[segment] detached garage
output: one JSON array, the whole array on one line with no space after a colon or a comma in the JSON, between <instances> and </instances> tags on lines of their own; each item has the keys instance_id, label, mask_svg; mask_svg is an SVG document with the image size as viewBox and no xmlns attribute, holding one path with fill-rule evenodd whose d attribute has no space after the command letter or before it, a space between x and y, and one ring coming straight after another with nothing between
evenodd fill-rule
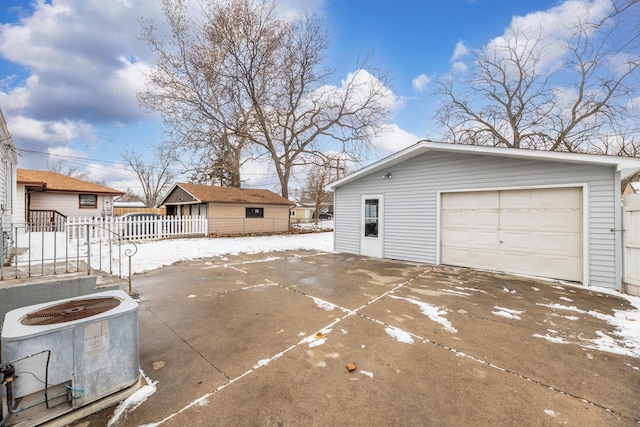
<instances>
[{"instance_id":1,"label":"detached garage","mask_svg":"<svg viewBox=\"0 0 640 427\"><path fill-rule=\"evenodd\" d=\"M523 150L427 142L420 142L410 147L331 184L329 189L334 191L334 247L335 251L385 258L476 268L573 281L616 289L621 289L622 273L622 231L620 180L640 169L640 159L619 157Z\"/></svg>"}]
</instances>

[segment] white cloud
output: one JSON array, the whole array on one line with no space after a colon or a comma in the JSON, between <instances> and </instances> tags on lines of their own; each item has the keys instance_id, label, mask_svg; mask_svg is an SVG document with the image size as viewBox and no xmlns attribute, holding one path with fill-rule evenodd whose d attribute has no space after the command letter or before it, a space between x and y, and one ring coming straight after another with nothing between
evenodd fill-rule
<instances>
[{"instance_id":1,"label":"white cloud","mask_svg":"<svg viewBox=\"0 0 640 427\"><path fill-rule=\"evenodd\" d=\"M467 71L468 67L464 62L460 61L455 61L452 65L451 69L453 73L463 73Z\"/></svg>"},{"instance_id":2,"label":"white cloud","mask_svg":"<svg viewBox=\"0 0 640 427\"><path fill-rule=\"evenodd\" d=\"M533 57L536 62L535 67L540 72L549 72L562 65L563 59L568 51L568 42L575 33L575 27L586 21L596 22L605 16L611 6L611 0L569 0L545 11L532 12L524 16L516 16L502 35L491 40L486 46L489 51L498 53L503 52L505 56L509 55L507 48L516 51L521 58ZM592 26L590 31L595 31L597 26Z\"/></svg>"},{"instance_id":3,"label":"white cloud","mask_svg":"<svg viewBox=\"0 0 640 427\"><path fill-rule=\"evenodd\" d=\"M409 146L414 144L422 138L412 133L405 131L395 124L388 124L373 141L376 153L379 158L382 158L408 147Z\"/></svg>"},{"instance_id":4,"label":"white cloud","mask_svg":"<svg viewBox=\"0 0 640 427\"><path fill-rule=\"evenodd\" d=\"M3 77L0 89L0 99L8 124L18 148L47 152L54 148L63 150L76 139L89 148L98 142L98 129L103 125L135 123L148 117L145 111L138 107L135 90L143 84L143 72L151 59L151 51L137 37L139 30L137 16L159 17L160 9L158 0L122 0L107 2L79 0L38 0L20 12L20 20L0 26L0 55L5 59L21 66L25 72ZM21 161L32 167L42 163L26 156Z\"/></svg>"},{"instance_id":5,"label":"white cloud","mask_svg":"<svg viewBox=\"0 0 640 427\"><path fill-rule=\"evenodd\" d=\"M152 16L158 9L158 2L151 0L137 1L135 10L125 2L89 2L82 0L58 0L51 2L37 1L32 14L16 23L3 25L0 29L0 53L4 58L28 69L31 75L15 88L15 95L23 98L19 104L14 102L13 106L20 107L19 112L38 119L53 120L63 117L73 120L96 121L96 120L129 122L138 120L143 114L136 101L135 84L143 80L141 72L133 79L127 68L131 65L121 60L122 56L136 58L136 63L150 59L150 50L135 37L138 32L137 15ZM9 98L13 95L13 91L8 93Z\"/></svg>"},{"instance_id":6,"label":"white cloud","mask_svg":"<svg viewBox=\"0 0 640 427\"><path fill-rule=\"evenodd\" d=\"M84 132L90 132L90 130L76 123L67 120L55 121L40 121L30 118L22 116L17 116L12 119L10 128L13 135L17 138L22 138L48 145L61 144L66 144Z\"/></svg>"},{"instance_id":7,"label":"white cloud","mask_svg":"<svg viewBox=\"0 0 640 427\"><path fill-rule=\"evenodd\" d=\"M451 61L455 61L467 55L470 51L466 46L463 41L458 41L455 47L454 52L452 56Z\"/></svg>"},{"instance_id":8,"label":"white cloud","mask_svg":"<svg viewBox=\"0 0 640 427\"><path fill-rule=\"evenodd\" d=\"M253 159L245 163L241 168L242 187L249 188L266 188L280 194L280 184L273 167L273 163L268 159L264 158Z\"/></svg>"},{"instance_id":9,"label":"white cloud","mask_svg":"<svg viewBox=\"0 0 640 427\"><path fill-rule=\"evenodd\" d=\"M346 79L343 80L341 88L335 88L336 91L344 91L348 89L351 91L350 101L355 104L361 104L371 93L372 88L378 90L379 95L376 99L377 102L393 111L400 110L405 107L405 100L397 95L388 87L387 87L377 78L364 69L360 69L348 74Z\"/></svg>"},{"instance_id":10,"label":"white cloud","mask_svg":"<svg viewBox=\"0 0 640 427\"><path fill-rule=\"evenodd\" d=\"M66 157L81 158L83 159L87 157L86 153L78 151L66 146L59 146L48 149L48 153L55 158L62 158Z\"/></svg>"},{"instance_id":11,"label":"white cloud","mask_svg":"<svg viewBox=\"0 0 640 427\"><path fill-rule=\"evenodd\" d=\"M640 113L640 97L636 97L632 99L626 104L626 108L637 112Z\"/></svg>"},{"instance_id":12,"label":"white cloud","mask_svg":"<svg viewBox=\"0 0 640 427\"><path fill-rule=\"evenodd\" d=\"M89 178L91 181L106 182L109 187L125 192L129 187L138 195L143 196L142 188L139 180L134 172L126 169L125 165L121 163L115 163L111 165L107 165L93 162L88 164L86 168L90 173Z\"/></svg>"},{"instance_id":13,"label":"white cloud","mask_svg":"<svg viewBox=\"0 0 640 427\"><path fill-rule=\"evenodd\" d=\"M324 0L307 0L303 1L295 0L277 0L276 5L276 9L280 16L281 16L285 19L295 20L307 15L321 12L324 5Z\"/></svg>"},{"instance_id":14,"label":"white cloud","mask_svg":"<svg viewBox=\"0 0 640 427\"><path fill-rule=\"evenodd\" d=\"M431 81L431 78L424 74L421 74L412 80L412 84L415 90L419 91L417 92L422 92Z\"/></svg>"}]
</instances>

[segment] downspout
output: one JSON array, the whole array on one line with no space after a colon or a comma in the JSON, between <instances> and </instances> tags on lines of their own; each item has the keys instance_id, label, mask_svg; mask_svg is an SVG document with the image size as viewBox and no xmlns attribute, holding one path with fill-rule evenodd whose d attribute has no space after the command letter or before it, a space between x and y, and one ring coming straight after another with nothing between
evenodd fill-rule
<instances>
[{"instance_id":1,"label":"downspout","mask_svg":"<svg viewBox=\"0 0 640 427\"><path fill-rule=\"evenodd\" d=\"M618 291L623 292L623 275L624 237L624 225L622 221L622 212L623 208L622 203L622 198L620 189L621 183L621 171L616 168L614 172L614 229L610 230L614 233L614 243L615 247L614 256L614 266L615 270L614 283Z\"/></svg>"}]
</instances>

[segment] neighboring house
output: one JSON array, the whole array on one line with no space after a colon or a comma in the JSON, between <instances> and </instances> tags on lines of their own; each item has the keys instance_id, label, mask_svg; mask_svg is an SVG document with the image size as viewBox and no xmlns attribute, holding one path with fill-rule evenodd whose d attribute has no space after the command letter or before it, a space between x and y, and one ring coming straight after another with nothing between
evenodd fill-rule
<instances>
[{"instance_id":1,"label":"neighboring house","mask_svg":"<svg viewBox=\"0 0 640 427\"><path fill-rule=\"evenodd\" d=\"M221 187L187 183L176 183L159 205L165 206L167 215L204 215L208 220L208 235L225 235L281 232L289 230L289 221L290 209L294 203L268 190L258 189L245 189L230 187Z\"/></svg>"},{"instance_id":2,"label":"neighboring house","mask_svg":"<svg viewBox=\"0 0 640 427\"><path fill-rule=\"evenodd\" d=\"M113 216L121 216L126 214L135 213L144 213L164 215L166 214L165 208L148 208L144 202L140 201L122 201L118 199L114 199L114 205Z\"/></svg>"},{"instance_id":3,"label":"neighboring house","mask_svg":"<svg viewBox=\"0 0 640 427\"><path fill-rule=\"evenodd\" d=\"M313 220L313 215L315 211L315 208L309 205L300 203L296 203L296 206L290 210L290 217L293 223L305 223L309 222Z\"/></svg>"},{"instance_id":4,"label":"neighboring house","mask_svg":"<svg viewBox=\"0 0 640 427\"><path fill-rule=\"evenodd\" d=\"M3 228L8 224L12 224L15 220L15 211L14 196L16 193L16 174L17 156L11 134L8 129L2 110L0 108L0 154L1 158L0 167L0 217Z\"/></svg>"},{"instance_id":5,"label":"neighboring house","mask_svg":"<svg viewBox=\"0 0 640 427\"><path fill-rule=\"evenodd\" d=\"M575 281L620 290L622 283L622 230L620 181L640 169L640 159L633 158L424 142L420 142L331 184L327 188L335 192L334 248L340 252L436 264L444 264Z\"/></svg>"},{"instance_id":6,"label":"neighboring house","mask_svg":"<svg viewBox=\"0 0 640 427\"><path fill-rule=\"evenodd\" d=\"M48 171L17 169L16 215L16 221L21 222L25 221L34 222L57 222L69 217L97 217L112 216L113 210L114 198L125 193L108 187Z\"/></svg>"},{"instance_id":7,"label":"neighboring house","mask_svg":"<svg viewBox=\"0 0 640 427\"><path fill-rule=\"evenodd\" d=\"M629 182L626 186L624 192L623 191L623 196L631 194L640 194L640 182Z\"/></svg>"}]
</instances>

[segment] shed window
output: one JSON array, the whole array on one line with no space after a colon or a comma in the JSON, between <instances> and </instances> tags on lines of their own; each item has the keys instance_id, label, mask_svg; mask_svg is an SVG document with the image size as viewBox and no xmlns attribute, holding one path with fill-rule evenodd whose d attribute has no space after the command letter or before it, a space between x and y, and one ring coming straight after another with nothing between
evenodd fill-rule
<instances>
[{"instance_id":1,"label":"shed window","mask_svg":"<svg viewBox=\"0 0 640 427\"><path fill-rule=\"evenodd\" d=\"M82 208L97 208L97 202L98 196L95 194L80 194L79 197L79 207Z\"/></svg>"},{"instance_id":2,"label":"shed window","mask_svg":"<svg viewBox=\"0 0 640 427\"><path fill-rule=\"evenodd\" d=\"M246 218L264 218L264 208L246 208Z\"/></svg>"}]
</instances>

